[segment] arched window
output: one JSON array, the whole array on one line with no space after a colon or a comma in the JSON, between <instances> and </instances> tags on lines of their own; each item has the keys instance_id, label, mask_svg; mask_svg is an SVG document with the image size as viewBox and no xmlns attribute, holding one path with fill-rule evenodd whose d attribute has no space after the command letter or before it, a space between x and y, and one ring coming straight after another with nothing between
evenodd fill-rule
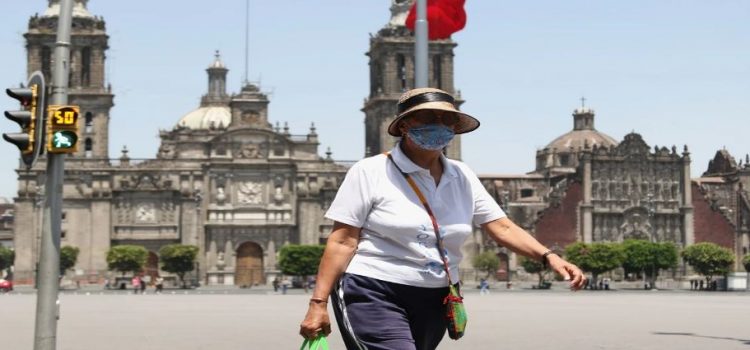
<instances>
[{"instance_id":1,"label":"arched window","mask_svg":"<svg viewBox=\"0 0 750 350\"><path fill-rule=\"evenodd\" d=\"M526 189L521 189L521 195L520 193L521 198L526 198L531 197L534 195L534 191L533 189L525 188Z\"/></svg>"},{"instance_id":2,"label":"arched window","mask_svg":"<svg viewBox=\"0 0 750 350\"><path fill-rule=\"evenodd\" d=\"M397 57L397 70L398 78L400 82L401 90L403 91L407 90L406 71L405 58L402 54L398 54Z\"/></svg>"},{"instance_id":3,"label":"arched window","mask_svg":"<svg viewBox=\"0 0 750 350\"><path fill-rule=\"evenodd\" d=\"M41 52L41 60L42 72L46 80L51 79L51 65L52 61L51 50L48 46L43 46Z\"/></svg>"},{"instance_id":4,"label":"arched window","mask_svg":"<svg viewBox=\"0 0 750 350\"><path fill-rule=\"evenodd\" d=\"M87 112L85 115L85 132L90 133L88 132L92 132L93 126L93 115L91 112Z\"/></svg>"},{"instance_id":5,"label":"arched window","mask_svg":"<svg viewBox=\"0 0 750 350\"><path fill-rule=\"evenodd\" d=\"M434 86L440 89L442 89L442 57L441 55L434 55L433 58L433 65L432 63L433 72Z\"/></svg>"},{"instance_id":6,"label":"arched window","mask_svg":"<svg viewBox=\"0 0 750 350\"><path fill-rule=\"evenodd\" d=\"M91 48L86 47L82 49L81 56L81 71L80 76L81 86L90 86L91 57Z\"/></svg>"},{"instance_id":7,"label":"arched window","mask_svg":"<svg viewBox=\"0 0 750 350\"><path fill-rule=\"evenodd\" d=\"M86 158L91 158L93 151L92 153L93 146L93 142L91 138L86 138L85 143L84 149Z\"/></svg>"}]
</instances>

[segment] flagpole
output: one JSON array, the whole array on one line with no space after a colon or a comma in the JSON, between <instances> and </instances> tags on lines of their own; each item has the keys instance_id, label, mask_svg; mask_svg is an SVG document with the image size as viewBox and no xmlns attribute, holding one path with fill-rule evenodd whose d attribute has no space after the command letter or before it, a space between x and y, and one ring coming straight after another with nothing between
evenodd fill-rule
<instances>
[{"instance_id":1,"label":"flagpole","mask_svg":"<svg viewBox=\"0 0 750 350\"><path fill-rule=\"evenodd\" d=\"M428 87L428 32L427 9L427 0L416 0L416 7L417 13L415 25L415 88L419 88Z\"/></svg>"}]
</instances>

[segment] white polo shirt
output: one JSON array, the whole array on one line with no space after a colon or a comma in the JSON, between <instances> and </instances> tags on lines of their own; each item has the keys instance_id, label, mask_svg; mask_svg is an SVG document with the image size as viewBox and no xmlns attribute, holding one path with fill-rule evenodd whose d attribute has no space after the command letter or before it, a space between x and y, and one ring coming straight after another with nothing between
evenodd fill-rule
<instances>
[{"instance_id":1,"label":"white polo shirt","mask_svg":"<svg viewBox=\"0 0 750 350\"><path fill-rule=\"evenodd\" d=\"M345 272L366 276L385 281L420 287L443 287L449 285L437 247L437 241L429 215L404 177L386 156L381 154L358 161L348 172L325 217L349 225L362 228L357 250ZM473 224L479 225L504 217L504 213L482 185L477 177L464 163L440 156L445 169L437 187L429 171L412 162L397 145L390 151L397 165L412 177L422 192L436 217L444 243L454 284L458 281L458 265L462 258L460 248L465 240L472 232Z\"/></svg>"}]
</instances>

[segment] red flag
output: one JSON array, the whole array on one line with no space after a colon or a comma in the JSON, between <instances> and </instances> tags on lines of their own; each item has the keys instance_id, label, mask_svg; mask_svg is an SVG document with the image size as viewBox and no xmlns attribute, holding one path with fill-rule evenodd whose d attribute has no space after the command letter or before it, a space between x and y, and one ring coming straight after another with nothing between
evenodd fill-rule
<instances>
[{"instance_id":1,"label":"red flag","mask_svg":"<svg viewBox=\"0 0 750 350\"><path fill-rule=\"evenodd\" d=\"M429 31L428 36L430 40L444 39L448 38L454 33L464 28L466 21L466 13L464 9L465 0L428 0L427 5L427 16ZM416 1L411 8L406 19L406 27L414 31L416 19Z\"/></svg>"}]
</instances>

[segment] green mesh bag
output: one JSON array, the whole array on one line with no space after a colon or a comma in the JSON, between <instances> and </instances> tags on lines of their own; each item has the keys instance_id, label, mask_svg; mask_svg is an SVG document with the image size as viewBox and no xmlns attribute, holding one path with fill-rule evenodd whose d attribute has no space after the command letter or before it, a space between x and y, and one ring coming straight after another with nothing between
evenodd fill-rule
<instances>
[{"instance_id":1,"label":"green mesh bag","mask_svg":"<svg viewBox=\"0 0 750 350\"><path fill-rule=\"evenodd\" d=\"M447 323L447 328L450 338L456 340L463 337L467 322L467 314L463 303L463 299L456 290L455 286L451 285L449 288L449 294L444 299L444 304L446 308L446 313L445 315Z\"/></svg>"}]
</instances>

